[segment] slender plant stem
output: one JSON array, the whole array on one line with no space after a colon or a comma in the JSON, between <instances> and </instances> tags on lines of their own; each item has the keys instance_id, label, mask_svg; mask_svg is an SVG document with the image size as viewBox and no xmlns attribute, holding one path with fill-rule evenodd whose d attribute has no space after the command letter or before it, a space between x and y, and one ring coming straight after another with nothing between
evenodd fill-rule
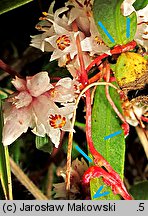
<instances>
[{"instance_id":1,"label":"slender plant stem","mask_svg":"<svg viewBox=\"0 0 148 216\"><path fill-rule=\"evenodd\" d=\"M13 200L12 187L11 172L10 163L9 159L9 155L8 146L6 146L4 147L6 162L6 166L8 181L8 198L9 200Z\"/></svg>"},{"instance_id":2,"label":"slender plant stem","mask_svg":"<svg viewBox=\"0 0 148 216\"><path fill-rule=\"evenodd\" d=\"M128 44L124 45L120 46L122 45L119 45L115 47L110 51L110 55L116 54L119 54L123 52L126 52L135 48L136 44L136 42L134 41L129 42ZM93 61L92 61L86 69L86 72L88 72L96 63L97 65L101 63L102 59L103 59L109 56L109 54L103 53L105 54L103 54L99 56Z\"/></svg>"},{"instance_id":3,"label":"slender plant stem","mask_svg":"<svg viewBox=\"0 0 148 216\"><path fill-rule=\"evenodd\" d=\"M93 156L97 161L95 162L101 166L105 165L104 166L109 170L107 171L113 171L112 167L110 165L96 149L95 149L91 134L91 100L91 96L89 88L85 93L86 97L86 137L89 148L90 151ZM77 35L76 39L76 43L78 52L78 56L80 64L81 78L82 85L84 86L84 87L88 85L89 81L88 82L88 77L83 58L83 53L81 48L80 39L79 35ZM74 31L77 31L78 29L76 24L74 21L73 26ZM105 55L107 55L106 53Z\"/></svg>"},{"instance_id":4,"label":"slender plant stem","mask_svg":"<svg viewBox=\"0 0 148 216\"><path fill-rule=\"evenodd\" d=\"M111 166L99 152L95 149L94 144L92 139L91 130L91 98L90 91L89 89L85 92L86 98L86 137L90 152L93 156L94 158L94 162L95 164L100 166L104 166L113 178L120 186L121 193L122 193L124 198L126 199L126 197L131 199L131 198L127 192L125 187L120 177L114 170ZM81 79L85 81L84 83L81 83L85 86L88 81L87 73L84 67L84 64L82 64L81 67L81 71L83 71L84 79ZM84 63L83 59L83 56L81 48L81 46L77 46L78 50L78 56L82 56L78 58L81 59ZM80 44L80 39L76 42ZM77 37L79 38L79 34Z\"/></svg>"},{"instance_id":5,"label":"slender plant stem","mask_svg":"<svg viewBox=\"0 0 148 216\"><path fill-rule=\"evenodd\" d=\"M71 156L72 148L73 136L73 132L71 132L73 131L69 132L68 144L67 155L67 162L66 177L66 186L67 198L69 198L70 186L70 180L71 166ZM73 118L74 120L74 117Z\"/></svg>"},{"instance_id":6,"label":"slender plant stem","mask_svg":"<svg viewBox=\"0 0 148 216\"><path fill-rule=\"evenodd\" d=\"M69 134L68 144L67 157L67 161L66 178L66 184L67 198L70 190L70 178L71 162L71 152L72 146L73 136L73 132L72 130ZM78 104L81 98L89 88L96 86L107 85L107 84L112 87L116 89L117 89L117 87L110 83L109 84L105 82L97 82L93 83L85 87L81 92L78 97L76 101L75 108L74 113L73 111L73 116L71 124L72 124L72 128L74 128L75 121L76 117L76 112Z\"/></svg>"},{"instance_id":7,"label":"slender plant stem","mask_svg":"<svg viewBox=\"0 0 148 216\"><path fill-rule=\"evenodd\" d=\"M52 198L52 193L53 179L53 171L54 165L52 162L49 166L47 176L47 180L46 191L46 195L49 200L53 199Z\"/></svg>"},{"instance_id":8,"label":"slender plant stem","mask_svg":"<svg viewBox=\"0 0 148 216\"><path fill-rule=\"evenodd\" d=\"M13 77L17 76L17 77L21 78L22 77L18 74L20 73L18 73L14 70L8 65L0 59L0 68L11 75Z\"/></svg>"},{"instance_id":9,"label":"slender plant stem","mask_svg":"<svg viewBox=\"0 0 148 216\"><path fill-rule=\"evenodd\" d=\"M48 200L48 199L36 186L28 177L20 168L14 161L10 156L10 161L11 169L13 173L16 177L32 194L37 200Z\"/></svg>"},{"instance_id":10,"label":"slender plant stem","mask_svg":"<svg viewBox=\"0 0 148 216\"><path fill-rule=\"evenodd\" d=\"M100 166L104 166L114 177L120 184L121 182L121 186L124 190L124 186L118 174L114 171L110 165L103 157L95 148L93 142L91 134L91 98L90 91L88 88L85 93L86 99L86 137L89 148L90 151L94 158L94 163ZM85 69L85 66L83 58L83 53L81 47L79 34L76 37L76 43L80 65L80 70L81 74L79 78L80 78L81 83L83 86L84 89L89 83L87 72L92 68L94 64L97 64L101 63L101 60L109 55L107 54L103 54L97 58ZM70 132L69 135L68 149L67 158L67 163L66 182L66 187L68 193L70 190L70 174L71 160L72 142L73 136L73 132ZM131 49L131 46L127 47L123 46L123 50L121 46L119 46L111 50L111 54L120 53L125 50ZM78 28L76 23L74 20L73 25L73 29L76 33L78 30ZM74 119L76 117L73 117L73 121Z\"/></svg>"},{"instance_id":11,"label":"slender plant stem","mask_svg":"<svg viewBox=\"0 0 148 216\"><path fill-rule=\"evenodd\" d=\"M70 189L70 176L71 162L71 158L72 144L73 136L73 132L70 132L69 135L68 147L67 154L67 161L66 178L66 186L67 196L68 196ZM80 80L83 80L82 84L84 88L87 84L88 86L88 79L85 69L85 67L83 59L83 55L79 54L81 53L81 48L79 35L77 35L76 39L76 43L78 52L78 56L80 64L81 72L80 76ZM76 22L73 22L73 29L76 33L78 30L78 28Z\"/></svg>"},{"instance_id":12,"label":"slender plant stem","mask_svg":"<svg viewBox=\"0 0 148 216\"><path fill-rule=\"evenodd\" d=\"M115 104L114 103L111 97L110 98L109 89L109 85L107 85L105 86L106 96L110 104L116 113L123 123L127 124L126 120L125 119L119 111ZM106 64L106 82L109 83L110 77L110 68L109 64Z\"/></svg>"}]
</instances>

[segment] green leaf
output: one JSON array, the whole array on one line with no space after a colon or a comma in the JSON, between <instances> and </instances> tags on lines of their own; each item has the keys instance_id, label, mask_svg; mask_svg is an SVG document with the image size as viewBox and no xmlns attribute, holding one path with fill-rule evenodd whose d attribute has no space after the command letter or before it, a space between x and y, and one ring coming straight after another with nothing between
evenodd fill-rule
<instances>
[{"instance_id":1,"label":"green leaf","mask_svg":"<svg viewBox=\"0 0 148 216\"><path fill-rule=\"evenodd\" d=\"M104 183L102 179L103 178L95 178L91 180L90 184L91 190L91 194L92 200L120 200L120 196L118 195L114 195L111 189L111 188L104 184ZM110 192L109 194L105 196L101 196L100 198L93 198L93 197L96 193L100 187L101 186L103 185L103 188L100 193L109 192Z\"/></svg>"},{"instance_id":2,"label":"green leaf","mask_svg":"<svg viewBox=\"0 0 148 216\"><path fill-rule=\"evenodd\" d=\"M7 94L1 87L0 89L0 99L4 99L7 98Z\"/></svg>"},{"instance_id":3,"label":"green leaf","mask_svg":"<svg viewBox=\"0 0 148 216\"><path fill-rule=\"evenodd\" d=\"M131 187L129 191L132 196L133 196L135 200L148 200L148 181L144 181L142 182L141 182Z\"/></svg>"},{"instance_id":4,"label":"green leaf","mask_svg":"<svg viewBox=\"0 0 148 216\"><path fill-rule=\"evenodd\" d=\"M147 6L148 2L148 0L136 0L133 4L133 5L135 9L135 10L139 10L142 9Z\"/></svg>"},{"instance_id":5,"label":"green leaf","mask_svg":"<svg viewBox=\"0 0 148 216\"><path fill-rule=\"evenodd\" d=\"M115 77L117 82L120 87L126 89L126 88L130 90L130 88L131 90L133 85L137 85L137 89L138 89L138 85L137 80L143 79L141 78L145 76L147 76L147 62L145 58L139 54L137 53L129 52L125 52L120 55L117 61L115 69ZM140 89L141 88L145 86L145 83L141 83L140 85Z\"/></svg>"},{"instance_id":6,"label":"green leaf","mask_svg":"<svg viewBox=\"0 0 148 216\"><path fill-rule=\"evenodd\" d=\"M121 127L121 123L119 119L111 106L108 101L105 94L105 87L103 86L99 86L101 87L97 87L95 95L93 108L92 113L92 136L95 147L99 153L101 153L105 159L109 162L112 167L120 176L123 180L124 172L125 142L123 130L120 134L106 140L104 140L104 137L114 133L120 130L122 130ZM118 107L119 111L121 111L120 99L118 94L115 89L111 88L110 89L110 94L116 106ZM98 181L98 179L96 180L91 181L91 190L92 198L97 189L102 185L104 185L103 181L99 179ZM111 188L106 186L106 190L111 192L108 196L105 196L105 199L119 199L119 195L114 195L111 191ZM97 199L102 199L102 197L101 197Z\"/></svg>"},{"instance_id":7,"label":"green leaf","mask_svg":"<svg viewBox=\"0 0 148 216\"><path fill-rule=\"evenodd\" d=\"M0 179L4 194L5 198L8 199L12 199L12 190L11 173L9 159L8 145L4 147L2 143L2 133L3 123L2 106L2 102L0 98Z\"/></svg>"},{"instance_id":8,"label":"green leaf","mask_svg":"<svg viewBox=\"0 0 148 216\"><path fill-rule=\"evenodd\" d=\"M14 1L6 0L0 0L0 14L2 14L11 10L19 7L32 1L34 0L12 0Z\"/></svg>"},{"instance_id":9,"label":"green leaf","mask_svg":"<svg viewBox=\"0 0 148 216\"><path fill-rule=\"evenodd\" d=\"M124 1L122 0L94 0L93 9L94 19L97 26L100 34L104 42L110 47L112 47L118 44L123 45L121 44L126 44L134 39L135 33L136 33L137 23L136 13L134 12L129 16L128 16L130 19L130 35L127 39L126 35L127 29L126 25L126 21L127 17L123 16L120 9L121 3ZM101 22L107 30L115 42L111 42L111 41L109 38L98 24L98 22Z\"/></svg>"},{"instance_id":10,"label":"green leaf","mask_svg":"<svg viewBox=\"0 0 148 216\"><path fill-rule=\"evenodd\" d=\"M10 154L14 161L18 164L19 164L21 157L21 149L23 142L22 138L19 138L13 142L13 145L11 145L9 150L10 152Z\"/></svg>"},{"instance_id":11,"label":"green leaf","mask_svg":"<svg viewBox=\"0 0 148 216\"><path fill-rule=\"evenodd\" d=\"M144 57L147 61L148 59L148 55L145 55Z\"/></svg>"},{"instance_id":12,"label":"green leaf","mask_svg":"<svg viewBox=\"0 0 148 216\"><path fill-rule=\"evenodd\" d=\"M35 142L36 144L36 148L43 151L51 154L51 153L53 149L53 145L49 138L47 137L49 136L42 137L36 136Z\"/></svg>"},{"instance_id":13,"label":"green leaf","mask_svg":"<svg viewBox=\"0 0 148 216\"><path fill-rule=\"evenodd\" d=\"M2 121L3 123L2 114L2 108L0 107L1 108L0 111L0 176L1 184L3 189L3 193L4 193L6 199L8 196L8 182L6 168L5 154L5 150L3 145L2 142L2 129L3 125ZM2 106L1 103L1 98L0 101L0 106Z\"/></svg>"}]
</instances>

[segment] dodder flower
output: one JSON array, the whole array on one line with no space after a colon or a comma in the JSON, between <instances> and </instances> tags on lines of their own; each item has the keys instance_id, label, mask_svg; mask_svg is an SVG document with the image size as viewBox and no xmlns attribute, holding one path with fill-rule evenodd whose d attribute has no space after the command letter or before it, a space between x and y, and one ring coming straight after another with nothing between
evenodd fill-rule
<instances>
[{"instance_id":1,"label":"dodder flower","mask_svg":"<svg viewBox=\"0 0 148 216\"><path fill-rule=\"evenodd\" d=\"M48 90L52 88L52 85L50 84L50 80L47 73L46 72L42 72L32 77L27 77L26 80L21 79L17 77L12 81L13 84L18 91L18 93L16 93L6 100L5 104L4 105L4 118L3 139L3 143L4 145L8 145L15 141L21 134L27 131L28 127L34 127L34 119L33 115L35 115L34 111L33 110L34 102L44 93Z\"/></svg>"},{"instance_id":2,"label":"dodder flower","mask_svg":"<svg viewBox=\"0 0 148 216\"><path fill-rule=\"evenodd\" d=\"M79 82L68 77L66 77L61 79L56 83L56 84L53 89L49 90L49 95L50 99L54 101L55 102L66 103L71 102L75 102L75 99L77 95L79 92L79 88L80 84Z\"/></svg>"},{"instance_id":3,"label":"dodder flower","mask_svg":"<svg viewBox=\"0 0 148 216\"><path fill-rule=\"evenodd\" d=\"M46 15L43 19L36 27L45 32L39 35L31 36L32 38L31 43L30 45L37 48L41 49L44 53L44 51L53 52L51 56L50 61L56 60L57 58L59 65L59 66L63 66L72 59L74 58L74 57L77 53L77 49L75 43L75 39L79 32L74 32L72 29L71 25L68 25L68 18L63 13L70 9L66 8L68 7L64 7L59 9L55 12L54 16L51 16L51 14L44 14ZM83 35L81 32L81 37L83 37ZM61 15L61 18L58 16Z\"/></svg>"},{"instance_id":4,"label":"dodder flower","mask_svg":"<svg viewBox=\"0 0 148 216\"><path fill-rule=\"evenodd\" d=\"M90 35L91 33L90 37L86 37L85 39L81 41L82 50L85 51L90 52L90 56L94 56L96 54L98 55L104 53L110 54L110 48L106 46L101 38L100 34L99 33L96 25L94 21L93 17L91 17L89 18L90 22Z\"/></svg>"},{"instance_id":5,"label":"dodder flower","mask_svg":"<svg viewBox=\"0 0 148 216\"><path fill-rule=\"evenodd\" d=\"M77 157L73 162L72 160L70 175L71 186L70 191L70 199L75 199L79 197L80 199L81 189L81 180L84 173L88 168L88 166L86 162L82 157L80 161ZM54 198L66 199L66 188L65 184L66 176L66 166L64 167L58 167L57 170L57 176L61 176L64 180L64 182L60 183L53 184L53 192L55 193Z\"/></svg>"},{"instance_id":6,"label":"dodder flower","mask_svg":"<svg viewBox=\"0 0 148 216\"><path fill-rule=\"evenodd\" d=\"M74 108L74 105L70 105L59 108L54 102L54 101L66 103L74 99L75 95L69 87L70 92L67 98L66 95L68 92L65 91L65 97L62 97L62 91L65 90L62 86L65 81L60 80L58 83L56 91L57 91L57 95L51 97L50 91L55 87L50 84L50 80L47 72L41 72L33 76L29 76L24 80L16 77L12 82L18 92L13 94L5 101L4 106L4 117L3 140L3 145L9 145L17 139L21 134L26 132L29 127L33 129L32 132L39 136L44 137L46 133L51 139L57 148L60 140L60 130L67 131L72 130L70 120L72 116ZM74 82L70 78L66 78L69 84ZM58 92L61 91L61 93Z\"/></svg>"},{"instance_id":7,"label":"dodder flower","mask_svg":"<svg viewBox=\"0 0 148 216\"><path fill-rule=\"evenodd\" d=\"M53 60L62 58L70 56L70 57L72 60L77 53L77 48L75 43L75 39L78 34L78 31L77 33L68 31L62 27L55 23L54 22L53 27L54 25L55 35L52 36L45 39L45 41L50 43L54 48L53 54L51 56L50 61L54 61Z\"/></svg>"},{"instance_id":8,"label":"dodder flower","mask_svg":"<svg viewBox=\"0 0 148 216\"><path fill-rule=\"evenodd\" d=\"M45 17L41 18L42 21L37 25L38 29L44 32L40 35L32 36L31 46L41 49L43 51L52 52L51 56L50 61L57 60L60 67L71 64L74 59L77 55L76 37L79 35L81 46L83 52L87 52L90 56L94 56L94 53L98 55L104 53L108 53L109 49L103 42L100 36L97 28L94 22L92 11L93 0L71 0L66 2L64 7L57 10L54 15L50 14L51 9L49 13L44 13ZM77 25L77 31L74 31L74 27L73 22Z\"/></svg>"}]
</instances>

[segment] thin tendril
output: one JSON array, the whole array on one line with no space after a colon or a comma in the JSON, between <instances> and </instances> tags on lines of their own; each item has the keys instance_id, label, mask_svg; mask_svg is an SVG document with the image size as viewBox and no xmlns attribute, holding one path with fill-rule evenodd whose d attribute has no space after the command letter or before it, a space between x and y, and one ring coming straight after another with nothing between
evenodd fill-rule
<instances>
[{"instance_id":1,"label":"thin tendril","mask_svg":"<svg viewBox=\"0 0 148 216\"><path fill-rule=\"evenodd\" d=\"M106 96L110 104L118 116L121 120L122 121L126 124L127 124L126 120L125 119L119 111L113 101L111 97L110 98L109 89L109 85L105 85L107 86L105 87L106 95ZM110 76L110 68L108 63L106 66L106 80L108 84L109 84Z\"/></svg>"},{"instance_id":2,"label":"thin tendril","mask_svg":"<svg viewBox=\"0 0 148 216\"><path fill-rule=\"evenodd\" d=\"M87 86L82 90L77 99L75 104L75 108L73 113L73 117L71 122L72 128L74 128L75 121L76 119L76 111L81 98L84 94L89 89L92 87L96 86L109 85L109 86L114 88L114 89L118 90L118 88L114 85L110 83L104 82L94 82L96 83L92 83ZM71 160L69 160L69 156L71 159L71 149L73 138L73 130L70 133L69 131L68 147L67 159L68 157L67 163L67 167L72 167L70 166L71 164ZM69 175L70 171L71 170L67 169L67 173L65 174L67 174L66 181L67 184L65 185L67 186L66 189L68 191L70 190L69 185L70 187L70 176L68 179L68 173Z\"/></svg>"}]
</instances>

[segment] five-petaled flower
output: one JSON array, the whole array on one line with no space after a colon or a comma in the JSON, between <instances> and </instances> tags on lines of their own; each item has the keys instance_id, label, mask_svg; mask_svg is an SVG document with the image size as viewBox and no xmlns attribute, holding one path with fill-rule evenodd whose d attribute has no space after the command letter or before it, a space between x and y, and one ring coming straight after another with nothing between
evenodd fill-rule
<instances>
[{"instance_id":1,"label":"five-petaled flower","mask_svg":"<svg viewBox=\"0 0 148 216\"><path fill-rule=\"evenodd\" d=\"M69 56L72 60L77 53L77 48L75 43L75 39L78 34L78 32L69 31L67 30L55 23L53 23L54 28L55 32L55 35L52 36L45 39L45 41L52 45L54 49L54 50L51 56L50 61L52 61L56 59L69 59Z\"/></svg>"}]
</instances>

